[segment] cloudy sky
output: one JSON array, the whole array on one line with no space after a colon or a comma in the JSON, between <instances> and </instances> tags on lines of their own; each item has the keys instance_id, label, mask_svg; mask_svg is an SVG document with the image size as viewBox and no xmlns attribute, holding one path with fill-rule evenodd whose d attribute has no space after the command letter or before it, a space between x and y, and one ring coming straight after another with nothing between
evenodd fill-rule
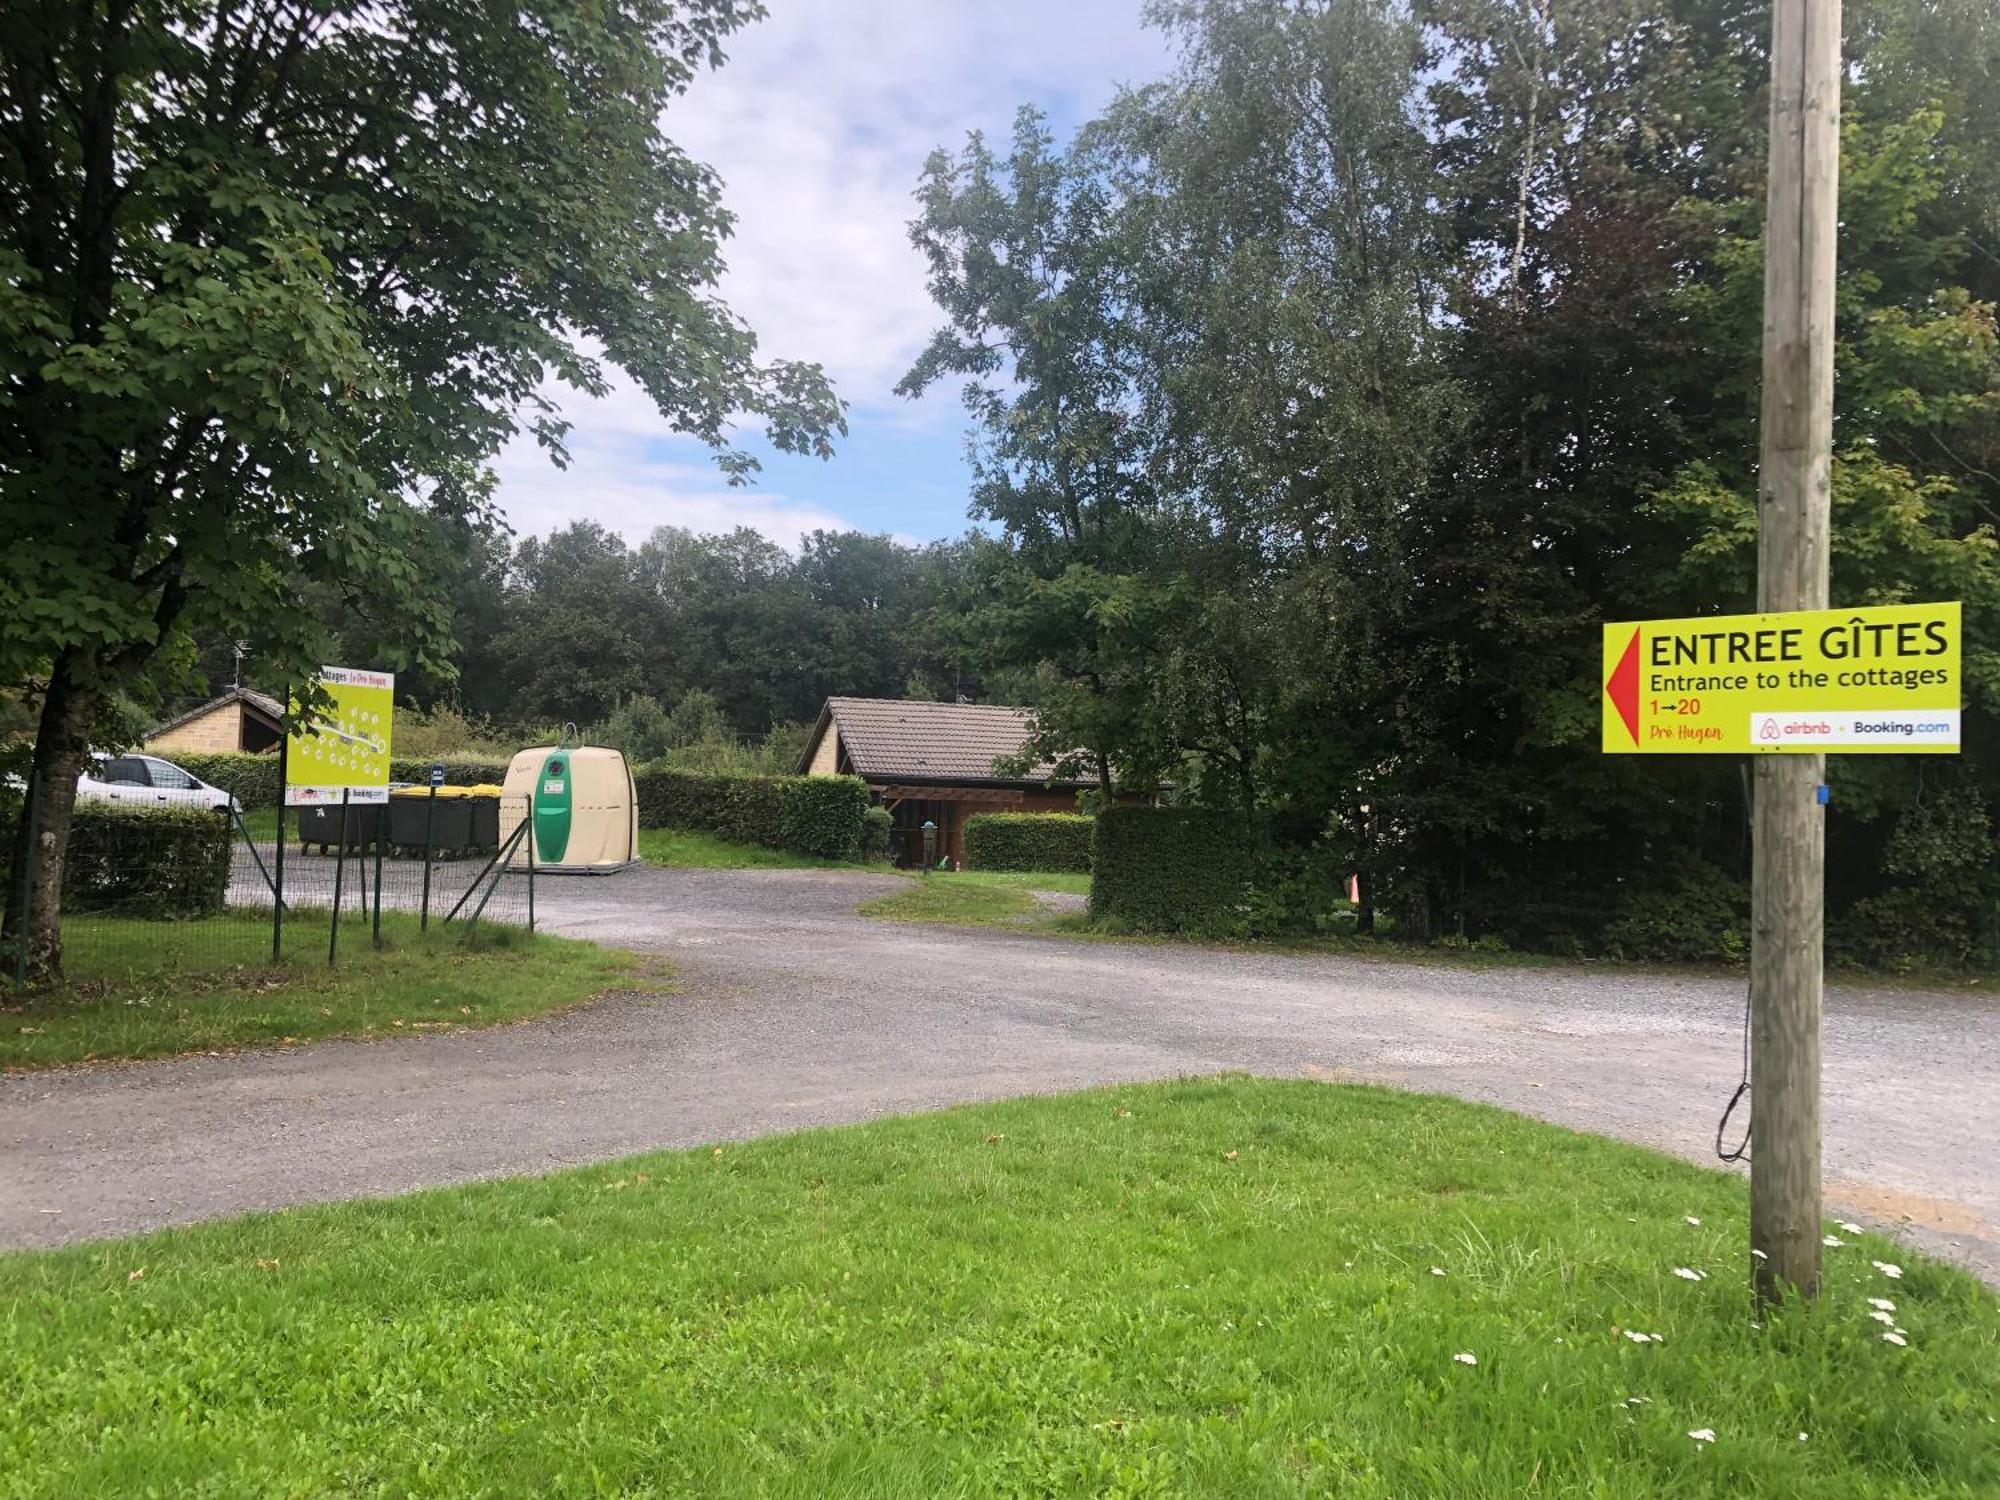
<instances>
[{"instance_id":1,"label":"cloudy sky","mask_svg":"<svg viewBox=\"0 0 2000 1500\"><path fill-rule=\"evenodd\" d=\"M960 533L966 523L965 421L956 390L940 389L914 403L891 390L936 323L920 258L907 241L913 189L924 158L937 145L956 147L971 128L1004 138L1020 102L1039 104L1062 131L1095 113L1121 85L1159 76L1169 61L1162 39L1139 24L1140 0L769 0L770 17L734 37L726 67L702 78L666 119L674 140L719 171L738 222L722 293L758 333L768 355L821 361L850 405L850 434L829 463L770 455L755 487L730 491L696 444L669 436L648 401L627 385L598 402L565 391L559 396L573 422L571 468L557 472L531 441L518 441L500 459L500 501L519 534L540 534L580 516L593 518L637 541L661 523L713 531L747 523L788 546L814 527L855 527L923 540Z\"/></svg>"}]
</instances>

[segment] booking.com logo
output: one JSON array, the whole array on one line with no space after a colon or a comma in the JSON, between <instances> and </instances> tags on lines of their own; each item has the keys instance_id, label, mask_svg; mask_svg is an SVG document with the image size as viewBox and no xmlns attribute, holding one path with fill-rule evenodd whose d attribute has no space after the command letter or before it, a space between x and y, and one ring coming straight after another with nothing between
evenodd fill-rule
<instances>
[{"instance_id":1,"label":"booking.com logo","mask_svg":"<svg viewBox=\"0 0 2000 1500\"><path fill-rule=\"evenodd\" d=\"M1960 732L1957 710L1931 710L1923 718L1893 711L1859 711L1849 714L1753 713L1750 725L1753 742L1764 745L1806 742L1829 744L1876 744L1885 743L1957 745Z\"/></svg>"}]
</instances>

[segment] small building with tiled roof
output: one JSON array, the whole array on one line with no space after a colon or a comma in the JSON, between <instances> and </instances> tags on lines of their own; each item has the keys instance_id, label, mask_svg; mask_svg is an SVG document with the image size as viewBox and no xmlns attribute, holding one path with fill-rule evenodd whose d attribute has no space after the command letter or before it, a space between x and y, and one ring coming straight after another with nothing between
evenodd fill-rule
<instances>
[{"instance_id":1,"label":"small building with tiled roof","mask_svg":"<svg viewBox=\"0 0 2000 1500\"><path fill-rule=\"evenodd\" d=\"M997 764L1020 754L1030 736L1032 711L1022 707L832 696L824 706L797 766L800 774L858 776L868 784L877 803L892 812L899 861L911 865L922 861L921 829L926 820L937 825L937 854L962 864L964 819L980 811L1075 811L1078 791L1095 783L1095 777L1055 779L1050 764L1030 767L1022 774L1002 774Z\"/></svg>"},{"instance_id":2,"label":"small building with tiled roof","mask_svg":"<svg viewBox=\"0 0 2000 1500\"><path fill-rule=\"evenodd\" d=\"M240 686L150 728L140 747L151 753L236 751L258 753L276 749L283 740L283 707L274 697Z\"/></svg>"}]
</instances>

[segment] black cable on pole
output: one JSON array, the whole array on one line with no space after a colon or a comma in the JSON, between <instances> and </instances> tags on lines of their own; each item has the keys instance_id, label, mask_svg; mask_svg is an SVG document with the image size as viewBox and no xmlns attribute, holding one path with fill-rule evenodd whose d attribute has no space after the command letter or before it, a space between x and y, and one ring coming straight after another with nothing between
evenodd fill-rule
<instances>
[{"instance_id":1,"label":"black cable on pole","mask_svg":"<svg viewBox=\"0 0 2000 1500\"><path fill-rule=\"evenodd\" d=\"M1747 982L1743 1020L1741 1077L1718 1122L1714 1150L1721 1161L1732 1164L1750 1161L1754 1122L1754 1100L1751 1116L1746 1122L1741 1141L1733 1148L1724 1147L1724 1138L1730 1119L1751 1088L1752 987L1754 980ZM1738 763L1745 819L1744 832L1754 844L1754 785L1751 774L1751 758L1746 757Z\"/></svg>"},{"instance_id":2,"label":"black cable on pole","mask_svg":"<svg viewBox=\"0 0 2000 1500\"><path fill-rule=\"evenodd\" d=\"M1724 1138L1730 1119L1751 1088L1751 1004L1750 991L1747 984L1743 1025L1741 1078L1718 1122L1715 1146L1716 1154L1725 1164L1751 1161L1751 1149L1754 1125L1754 1113L1746 1122L1740 1142L1733 1148L1725 1148Z\"/></svg>"}]
</instances>

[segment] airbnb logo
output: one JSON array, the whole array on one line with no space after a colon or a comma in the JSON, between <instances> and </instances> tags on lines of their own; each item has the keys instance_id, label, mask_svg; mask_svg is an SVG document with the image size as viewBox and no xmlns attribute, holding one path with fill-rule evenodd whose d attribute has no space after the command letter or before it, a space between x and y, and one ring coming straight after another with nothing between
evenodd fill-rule
<instances>
[{"instance_id":1,"label":"airbnb logo","mask_svg":"<svg viewBox=\"0 0 2000 1500\"><path fill-rule=\"evenodd\" d=\"M1781 736L1776 720L1767 716L1763 721L1759 733L1759 738L1768 741L1775 741Z\"/></svg>"}]
</instances>

